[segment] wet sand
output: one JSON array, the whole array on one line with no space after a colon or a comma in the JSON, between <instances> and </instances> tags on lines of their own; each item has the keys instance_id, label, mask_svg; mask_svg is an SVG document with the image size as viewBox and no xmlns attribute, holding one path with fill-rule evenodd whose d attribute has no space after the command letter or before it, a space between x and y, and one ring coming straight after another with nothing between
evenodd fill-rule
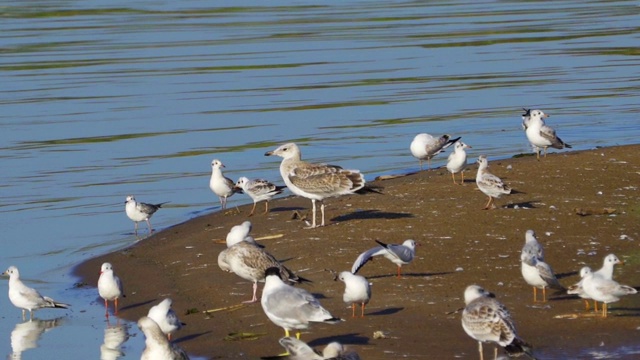
<instances>
[{"instance_id":1,"label":"wet sand","mask_svg":"<svg viewBox=\"0 0 640 360\"><path fill-rule=\"evenodd\" d=\"M478 284L493 292L512 312L520 336L534 346L534 354L541 359L594 358L593 351L624 355L623 345L640 352L637 339L640 332L640 295L629 296L611 305L608 319L586 316L575 319L560 319L555 316L584 312L584 301L565 295L555 295L546 303L533 303L532 288L525 283L520 272L520 254L526 229L534 229L545 250L545 257L565 287L579 281L578 271L583 265L599 268L605 255L614 253L627 263L616 268L613 278L624 284L640 287L640 145L554 153L539 161L530 156L494 161L489 157L489 169L517 191L497 200L497 210L482 210L488 198L475 187L476 164L470 166L464 186L454 184L446 169L437 169L388 180L369 182L382 188L383 194L370 193L326 200L328 226L305 230L303 221L291 218L295 210L310 214L311 201L295 196L273 200L270 214L251 216L254 237L283 234L279 238L262 241L267 250L296 272L314 283L303 287L318 296L322 304L335 315L347 320L337 325L314 324L301 338L319 349L331 341L340 341L366 359L428 358L478 358L477 343L464 333L457 310L463 306L463 291L467 285ZM232 311L220 311L206 315L203 311L236 305L251 298L252 283L219 269L216 256L227 246L221 243L230 228L246 220L251 204L234 209L209 214L161 231L124 250L96 257L78 266L75 271L87 284L96 284L101 263L110 261L125 284L127 296L121 303L120 317L134 321L146 314L151 306L169 296L186 327L174 336L176 342L192 354L214 359L254 359L283 352L278 342L284 331L269 321L258 302ZM419 243L416 260L403 268L404 278L396 279L396 266L382 257L365 265L359 273L371 281L373 296L364 318L351 319L351 310L342 300L343 285L324 269L348 270L359 253L375 246L374 239L397 244L410 237ZM227 334L241 332L261 334L256 340L226 341ZM485 356L492 359L493 345L485 345ZM384 331L386 338L374 339L373 332ZM615 214L601 214L605 208L615 210ZM128 341L144 341L137 337Z\"/></svg>"}]
</instances>

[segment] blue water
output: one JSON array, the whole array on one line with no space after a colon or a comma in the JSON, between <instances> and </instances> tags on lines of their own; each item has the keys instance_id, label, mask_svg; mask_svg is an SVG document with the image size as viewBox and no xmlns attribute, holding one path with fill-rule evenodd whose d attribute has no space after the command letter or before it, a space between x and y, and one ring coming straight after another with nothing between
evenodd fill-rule
<instances>
[{"instance_id":1,"label":"blue water","mask_svg":"<svg viewBox=\"0 0 640 360\"><path fill-rule=\"evenodd\" d=\"M440 1L423 3L412 1L237 1L233 2L181 1L62 0L5 3L0 6L0 158L3 172L0 188L1 267L18 266L25 281L47 295L73 304L73 312L42 310L37 316L45 321L67 314L61 323L40 336L35 348L23 350L22 359L69 358L98 358L107 326L95 289L74 289L70 268L86 259L136 242L122 202L129 193L146 202L171 202L152 219L157 230L220 208L208 185L211 159L222 159L228 177L263 177L279 182L278 159L264 158L264 152L290 140L300 144L304 158L362 170L370 180L378 175L418 170L418 162L408 154L409 143L418 132L459 135L472 147L471 157L483 153L494 159L531 151L520 125L521 107L539 108L552 115L547 121L576 150L638 142L640 131L640 94L637 11L636 1ZM11 332L21 321L19 311L0 295L0 353L11 354ZM123 359L139 358L144 344L135 324L122 323L130 338L119 346ZM229 205L249 203L247 196L230 197ZM433 160L437 167L447 161L444 154Z\"/></svg>"}]
</instances>

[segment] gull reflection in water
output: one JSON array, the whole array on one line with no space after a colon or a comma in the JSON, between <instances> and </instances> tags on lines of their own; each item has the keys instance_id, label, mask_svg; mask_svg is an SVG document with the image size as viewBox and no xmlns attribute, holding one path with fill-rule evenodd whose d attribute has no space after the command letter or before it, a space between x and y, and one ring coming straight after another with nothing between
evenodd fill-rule
<instances>
[{"instance_id":1,"label":"gull reflection in water","mask_svg":"<svg viewBox=\"0 0 640 360\"><path fill-rule=\"evenodd\" d=\"M114 360L126 355L121 350L122 344L128 340L129 336L126 325L121 325L119 319L114 326L107 321L107 326L104 332L104 343L100 347L101 356L100 357L101 360Z\"/></svg>"},{"instance_id":2,"label":"gull reflection in water","mask_svg":"<svg viewBox=\"0 0 640 360\"><path fill-rule=\"evenodd\" d=\"M22 358L22 352L37 347L37 342L42 334L47 331L61 325L63 322L63 317L49 320L42 320L35 318L21 323L17 323L14 329L11 333L11 341L12 353L9 359L17 360Z\"/></svg>"}]
</instances>

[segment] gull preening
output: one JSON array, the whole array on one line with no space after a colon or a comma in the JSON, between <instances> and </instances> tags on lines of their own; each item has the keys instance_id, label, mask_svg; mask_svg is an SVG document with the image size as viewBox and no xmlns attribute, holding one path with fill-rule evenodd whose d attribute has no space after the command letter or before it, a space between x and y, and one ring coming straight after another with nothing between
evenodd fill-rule
<instances>
[{"instance_id":1,"label":"gull preening","mask_svg":"<svg viewBox=\"0 0 640 360\"><path fill-rule=\"evenodd\" d=\"M300 330L307 329L311 322L318 322L334 324L344 320L335 317L325 309L315 297L307 291L303 289L294 287L283 282L280 277L281 271L278 267L270 267L265 272L265 284L261 299L261 304L264 311L268 318L276 325L282 327L285 331L285 335L287 338L292 330L297 330L295 338L300 339Z\"/></svg>"},{"instance_id":2,"label":"gull preening","mask_svg":"<svg viewBox=\"0 0 640 360\"><path fill-rule=\"evenodd\" d=\"M454 146L454 151L449 155L448 160L446 167L448 171L452 174L453 183L457 185L455 178L455 174L460 173L461 175L461 185L464 185L464 171L467 166L467 155L465 149L472 147L460 141L457 141Z\"/></svg>"},{"instance_id":3,"label":"gull preening","mask_svg":"<svg viewBox=\"0 0 640 360\"><path fill-rule=\"evenodd\" d=\"M351 305L352 309L352 318L356 317L355 311L357 304L361 304L361 317L364 317L364 312L366 304L370 301L371 295L371 287L367 279L362 276L354 274L348 271L344 271L338 274L338 279L345 283L345 290L343 296L343 301L346 303Z\"/></svg>"},{"instance_id":4,"label":"gull preening","mask_svg":"<svg viewBox=\"0 0 640 360\"><path fill-rule=\"evenodd\" d=\"M480 155L477 161L479 165L476 177L476 182L477 186L483 193L489 197L489 200L484 209L491 209L495 207L494 203L494 199L499 198L502 194L511 194L511 188L505 184L503 182L500 178L492 174L487 170L488 166L488 161L485 155Z\"/></svg>"},{"instance_id":5,"label":"gull preening","mask_svg":"<svg viewBox=\"0 0 640 360\"><path fill-rule=\"evenodd\" d=\"M337 342L333 342L327 345L321 354L313 349L306 343L298 339L291 337L284 337L279 340L280 345L284 347L289 355L285 356L280 356L276 359L293 360L361 360L358 354L354 352L346 350L343 345Z\"/></svg>"},{"instance_id":6,"label":"gull preening","mask_svg":"<svg viewBox=\"0 0 640 360\"><path fill-rule=\"evenodd\" d=\"M521 257L521 272L525 281L531 286L533 287L533 298L534 303L537 302L537 290L538 288L542 289L543 295L542 303L547 301L546 292L546 288L551 288L565 291L564 287L559 283L551 267L545 262L540 260L536 255L528 254L523 250Z\"/></svg>"},{"instance_id":7,"label":"gull preening","mask_svg":"<svg viewBox=\"0 0 640 360\"><path fill-rule=\"evenodd\" d=\"M272 197L283 192L286 187L282 186L277 186L270 182L264 179L255 179L251 180L246 177L240 177L236 183L235 187L242 190L247 195L252 198L254 204L248 216L252 216L259 201L265 201L265 209L264 214L269 213L269 202Z\"/></svg>"},{"instance_id":8,"label":"gull preening","mask_svg":"<svg viewBox=\"0 0 640 360\"><path fill-rule=\"evenodd\" d=\"M287 187L296 195L311 199L313 220L310 228L316 228L316 201L320 202L322 221L320 227L325 225L324 199L352 194L361 189L365 186L365 179L359 170L347 170L334 165L308 163L302 160L300 150L295 143L287 143L272 151L266 152L265 156L277 155L283 158L280 167L280 173Z\"/></svg>"},{"instance_id":9,"label":"gull preening","mask_svg":"<svg viewBox=\"0 0 640 360\"><path fill-rule=\"evenodd\" d=\"M69 308L70 304L61 303L57 302L51 298L46 296L42 296L38 291L25 285L21 280L18 268L14 266L11 266L1 275L10 277L8 295L10 300L13 305L22 310L22 318L25 319L26 312L28 309L30 319L33 319L33 312L43 308L61 308L65 309Z\"/></svg>"},{"instance_id":10,"label":"gull preening","mask_svg":"<svg viewBox=\"0 0 640 360\"><path fill-rule=\"evenodd\" d=\"M171 298L166 298L158 304L150 308L147 316L156 322L164 334L171 340L172 334L181 329L184 324L179 319L176 313L171 307L173 302Z\"/></svg>"},{"instance_id":11,"label":"gull preening","mask_svg":"<svg viewBox=\"0 0 640 360\"><path fill-rule=\"evenodd\" d=\"M526 253L537 257L540 261L544 261L544 250L538 241L534 230L527 230L525 234L525 244L522 249L522 253Z\"/></svg>"},{"instance_id":12,"label":"gull preening","mask_svg":"<svg viewBox=\"0 0 640 360\"><path fill-rule=\"evenodd\" d=\"M233 181L223 175L221 168L224 168L225 166L220 160L214 159L211 164L212 170L209 186L213 193L218 196L220 201L222 210L226 209L227 198L231 196L238 191Z\"/></svg>"},{"instance_id":13,"label":"gull preening","mask_svg":"<svg viewBox=\"0 0 640 360\"><path fill-rule=\"evenodd\" d=\"M137 202L133 195L127 195L125 202L125 210L127 215L134 223L134 232L137 236L138 222L145 221L147 222L150 234L153 230L150 221L150 219L156 211L162 207L166 202L155 204L150 204L141 202Z\"/></svg>"},{"instance_id":14,"label":"gull preening","mask_svg":"<svg viewBox=\"0 0 640 360\"><path fill-rule=\"evenodd\" d=\"M296 275L278 261L270 254L263 249L245 241L242 241L222 251L218 257L218 265L223 271L232 272L244 279L248 280L253 282L253 296L251 300L244 302L248 303L257 302L257 281L265 281L265 271L270 268L274 267L279 269L281 276L288 281L293 283L300 282L308 282L310 281Z\"/></svg>"},{"instance_id":15,"label":"gull preening","mask_svg":"<svg viewBox=\"0 0 640 360\"><path fill-rule=\"evenodd\" d=\"M558 149L571 148L571 145L565 143L556 135L556 131L552 128L546 125L543 119L550 116L539 110L530 110L524 109L528 111L523 116L523 128L525 128L527 138L531 144L535 149L538 161L540 157L540 148L544 149L544 155L546 158L547 148L550 147Z\"/></svg>"},{"instance_id":16,"label":"gull preening","mask_svg":"<svg viewBox=\"0 0 640 360\"><path fill-rule=\"evenodd\" d=\"M170 342L161 330L159 326L155 321L148 317L144 316L138 320L138 326L145 336L145 348L141 356L141 360L156 360L160 359L165 360L188 360L189 358L186 352L178 346Z\"/></svg>"},{"instance_id":17,"label":"gull preening","mask_svg":"<svg viewBox=\"0 0 640 360\"><path fill-rule=\"evenodd\" d=\"M525 354L533 358L531 351L531 346L518 337L514 323L509 312L505 306L495 299L495 296L478 285L470 285L465 289L464 296L466 306L463 311L461 320L464 331L472 338L478 341L478 348L481 360L483 359L482 342L493 342L504 348L508 355L517 357ZM497 347L495 350L495 358L497 358Z\"/></svg>"},{"instance_id":18,"label":"gull preening","mask_svg":"<svg viewBox=\"0 0 640 360\"><path fill-rule=\"evenodd\" d=\"M430 162L433 157L460 139L460 137L453 139L451 139L450 135L446 134L438 138L436 138L429 134L425 133L421 133L416 135L410 145L410 150L413 156L419 160L421 171L423 168L422 164L425 159L428 163L428 168L430 168Z\"/></svg>"},{"instance_id":19,"label":"gull preening","mask_svg":"<svg viewBox=\"0 0 640 360\"><path fill-rule=\"evenodd\" d=\"M257 243L255 239L249 234L252 229L252 223L249 221L244 221L242 224L233 226L229 232L226 237L226 243L228 248L242 241L250 243L259 247L265 247L262 245Z\"/></svg>"},{"instance_id":20,"label":"gull preening","mask_svg":"<svg viewBox=\"0 0 640 360\"><path fill-rule=\"evenodd\" d=\"M403 244L386 244L376 240L375 241L381 245L368 250L360 254L355 261L352 267L351 272L355 274L369 261L375 256L383 255L386 258L397 265L397 277L401 278L401 266L409 264L413 260L415 253L416 242L411 239L403 241Z\"/></svg>"},{"instance_id":21,"label":"gull preening","mask_svg":"<svg viewBox=\"0 0 640 360\"><path fill-rule=\"evenodd\" d=\"M118 299L121 297L126 297L123 290L122 282L113 270L113 267L111 263L106 262L101 265L100 275L97 286L100 297L104 299L105 311L105 316L109 317L108 310L108 301L114 301L114 314L118 315Z\"/></svg>"}]
</instances>

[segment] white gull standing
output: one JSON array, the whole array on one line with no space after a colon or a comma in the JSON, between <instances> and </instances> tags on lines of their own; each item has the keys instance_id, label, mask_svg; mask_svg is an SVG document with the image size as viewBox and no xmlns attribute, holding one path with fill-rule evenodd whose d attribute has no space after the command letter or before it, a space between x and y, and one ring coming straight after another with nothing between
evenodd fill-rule
<instances>
[{"instance_id":1,"label":"white gull standing","mask_svg":"<svg viewBox=\"0 0 640 360\"><path fill-rule=\"evenodd\" d=\"M181 329L184 324L179 319L176 313L172 308L172 299L166 298L158 304L150 308L147 316L156 322L164 334L171 340L172 334Z\"/></svg>"},{"instance_id":2,"label":"white gull standing","mask_svg":"<svg viewBox=\"0 0 640 360\"><path fill-rule=\"evenodd\" d=\"M523 116L523 126L525 129L527 138L535 149L537 158L539 160L540 147L544 149L544 155L546 158L547 148L550 147L558 149L571 148L571 145L565 143L556 135L556 131L552 128L546 125L543 119L549 116L540 110L529 110Z\"/></svg>"},{"instance_id":3,"label":"white gull standing","mask_svg":"<svg viewBox=\"0 0 640 360\"><path fill-rule=\"evenodd\" d=\"M227 198L231 196L238 191L234 186L234 184L232 180L224 176L221 169L226 166L218 159L214 159L211 164L212 168L212 172L209 184L209 186L213 193L218 196L221 204L221 209L225 210L227 202Z\"/></svg>"},{"instance_id":4,"label":"white gull standing","mask_svg":"<svg viewBox=\"0 0 640 360\"><path fill-rule=\"evenodd\" d=\"M486 156L480 155L477 161L479 165L476 177L476 182L477 186L483 193L489 197L489 200L484 209L492 209L496 206L493 203L495 198L499 198L502 194L511 194L511 188L505 184L503 182L500 178L492 174L488 170L488 162Z\"/></svg>"},{"instance_id":5,"label":"white gull standing","mask_svg":"<svg viewBox=\"0 0 640 360\"><path fill-rule=\"evenodd\" d=\"M36 290L25 285L21 280L18 268L14 266L10 266L2 275L5 276L9 276L9 286L8 295L10 300L13 305L22 310L22 318L25 319L25 315L27 310L29 311L30 319L33 319L33 311L34 311L44 308L62 308L67 309L70 305L54 301L52 298L43 296Z\"/></svg>"},{"instance_id":6,"label":"white gull standing","mask_svg":"<svg viewBox=\"0 0 640 360\"><path fill-rule=\"evenodd\" d=\"M533 293L534 303L537 302L537 290L538 288L542 289L543 295L542 303L547 301L546 292L547 287L564 291L564 287L559 283L551 267L547 263L540 260L536 255L527 253L524 250L521 254L521 272L525 281L531 286L533 287Z\"/></svg>"},{"instance_id":7,"label":"white gull standing","mask_svg":"<svg viewBox=\"0 0 640 360\"><path fill-rule=\"evenodd\" d=\"M153 230L150 221L150 219L156 211L162 207L162 205L166 204L167 202L156 204L150 204L141 202L137 202L133 195L127 195L125 202L125 210L127 215L134 223L134 232L137 236L138 222L145 221L147 222L150 234Z\"/></svg>"},{"instance_id":8,"label":"white gull standing","mask_svg":"<svg viewBox=\"0 0 640 360\"><path fill-rule=\"evenodd\" d=\"M579 273L581 278L581 280L575 284L568 287L567 290L567 294L572 294L577 295L585 301L585 310L588 311L589 309L589 304L588 300L592 298L585 292L583 287L584 277L588 274L592 273L591 267L586 266L582 267ZM594 307L595 311L598 311L597 307L597 303L598 302L594 301Z\"/></svg>"},{"instance_id":9,"label":"white gull standing","mask_svg":"<svg viewBox=\"0 0 640 360\"><path fill-rule=\"evenodd\" d=\"M352 309L352 318L356 317L355 311L357 303L361 305L361 317L364 317L364 312L366 304L370 301L371 295L371 287L367 279L362 276L354 274L348 271L339 272L338 278L345 283L345 290L343 296L343 301L346 303L351 305Z\"/></svg>"},{"instance_id":10,"label":"white gull standing","mask_svg":"<svg viewBox=\"0 0 640 360\"><path fill-rule=\"evenodd\" d=\"M450 135L446 134L438 138L436 138L429 134L425 133L421 133L416 135L410 145L410 150L413 156L419 160L421 171L423 168L422 164L424 160L428 160L428 168L430 168L430 162L433 157L460 139L460 137L454 139L450 139Z\"/></svg>"},{"instance_id":11,"label":"white gull standing","mask_svg":"<svg viewBox=\"0 0 640 360\"><path fill-rule=\"evenodd\" d=\"M145 348L141 356L141 360L188 360L189 358L187 354L183 349L169 341L155 321L148 317L144 316L138 320L138 327L141 329L145 336Z\"/></svg>"},{"instance_id":12,"label":"white gull standing","mask_svg":"<svg viewBox=\"0 0 640 360\"><path fill-rule=\"evenodd\" d=\"M264 179L255 179L251 180L246 177L240 177L234 186L242 191L250 197L251 197L254 203L249 215L247 216L252 216L259 201L265 200L265 209L264 214L269 213L269 202L272 197L283 192L285 188L284 186L277 186L270 182Z\"/></svg>"},{"instance_id":13,"label":"white gull standing","mask_svg":"<svg viewBox=\"0 0 640 360\"><path fill-rule=\"evenodd\" d=\"M293 283L300 282L309 282L311 281L298 276L279 262L270 254L261 248L245 241L242 241L222 251L218 257L218 265L223 271L232 272L244 279L249 280L253 282L253 298L245 303L257 302L257 281L265 281L265 271L269 268L275 267L279 269L282 277Z\"/></svg>"},{"instance_id":14,"label":"white gull standing","mask_svg":"<svg viewBox=\"0 0 640 360\"><path fill-rule=\"evenodd\" d=\"M227 247L231 247L239 242L244 241L250 243L259 247L265 247L262 245L257 243L255 239L249 234L252 229L252 223L249 221L244 221L242 224L233 226L229 232L226 237L226 241Z\"/></svg>"},{"instance_id":15,"label":"white gull standing","mask_svg":"<svg viewBox=\"0 0 640 360\"><path fill-rule=\"evenodd\" d=\"M451 172L454 184L457 184L455 178L456 173L461 173L461 185L464 185L464 171L467 166L467 155L465 149L472 147L460 141L457 141L454 146L454 151L449 155L448 160L446 167L449 172Z\"/></svg>"},{"instance_id":16,"label":"white gull standing","mask_svg":"<svg viewBox=\"0 0 640 360\"><path fill-rule=\"evenodd\" d=\"M576 284L570 287L567 292L569 294L576 294L585 300L586 305L585 306L588 311L588 303L587 299L592 299L584 290L584 279L587 274L592 273L596 276L608 280L613 280L613 274L615 265L619 264L624 265L624 262L619 259L615 254L608 254L603 261L603 265L601 268L594 272L588 267L583 267L580 272L581 280ZM594 311L598 311L597 301L594 298Z\"/></svg>"},{"instance_id":17,"label":"white gull standing","mask_svg":"<svg viewBox=\"0 0 640 360\"><path fill-rule=\"evenodd\" d=\"M104 299L105 311L105 316L109 317L108 310L108 301L114 301L114 314L118 315L118 299L121 297L126 297L123 291L123 287L122 282L113 270L113 267L111 263L106 262L101 265L100 276L97 285L100 297Z\"/></svg>"},{"instance_id":18,"label":"white gull standing","mask_svg":"<svg viewBox=\"0 0 640 360\"><path fill-rule=\"evenodd\" d=\"M277 155L283 158L280 167L280 173L286 185L290 191L299 196L311 199L312 203L312 212L313 218L311 228L317 227L316 222L316 202L319 201L321 210L322 220L320 227L325 225L324 199L351 194L361 189L365 186L365 180L363 175L357 170L347 170L335 165L319 164L314 164L306 162L301 159L301 151L295 143L289 143L283 145L272 151L266 152L265 156Z\"/></svg>"},{"instance_id":19,"label":"white gull standing","mask_svg":"<svg viewBox=\"0 0 640 360\"><path fill-rule=\"evenodd\" d=\"M386 244L376 240L375 241L381 245L368 250L360 254L355 261L352 267L351 272L355 274L370 260L375 256L383 255L386 258L397 265L397 277L401 278L401 266L409 264L414 259L416 243L412 238L404 241L402 245L394 244Z\"/></svg>"},{"instance_id":20,"label":"white gull standing","mask_svg":"<svg viewBox=\"0 0 640 360\"><path fill-rule=\"evenodd\" d=\"M307 329L311 322L318 322L334 324L344 320L332 316L320 303L313 295L303 289L294 287L283 282L280 276L281 271L276 267L271 267L265 271L265 286L262 293L261 302L262 307L266 315L276 325L282 327L285 331L285 336L288 337L291 330L297 330L295 338L300 339L300 330Z\"/></svg>"},{"instance_id":21,"label":"white gull standing","mask_svg":"<svg viewBox=\"0 0 640 360\"><path fill-rule=\"evenodd\" d=\"M478 348L481 360L483 359L482 342L493 342L504 348L511 358L511 356L517 357L526 354L533 358L531 351L531 346L517 336L515 325L509 312L503 304L496 300L494 295L481 287L476 285L470 285L465 289L464 296L466 306L463 311L461 320L464 331L472 338L478 341ZM495 358L497 358L497 347L495 350Z\"/></svg>"},{"instance_id":22,"label":"white gull standing","mask_svg":"<svg viewBox=\"0 0 640 360\"><path fill-rule=\"evenodd\" d=\"M622 285L611 279L607 279L594 273L587 273L583 279L582 286L584 291L589 297L595 301L603 302L602 311L602 317L608 317L608 304L619 301L621 296L636 294L637 290L634 288L626 285Z\"/></svg>"}]
</instances>

